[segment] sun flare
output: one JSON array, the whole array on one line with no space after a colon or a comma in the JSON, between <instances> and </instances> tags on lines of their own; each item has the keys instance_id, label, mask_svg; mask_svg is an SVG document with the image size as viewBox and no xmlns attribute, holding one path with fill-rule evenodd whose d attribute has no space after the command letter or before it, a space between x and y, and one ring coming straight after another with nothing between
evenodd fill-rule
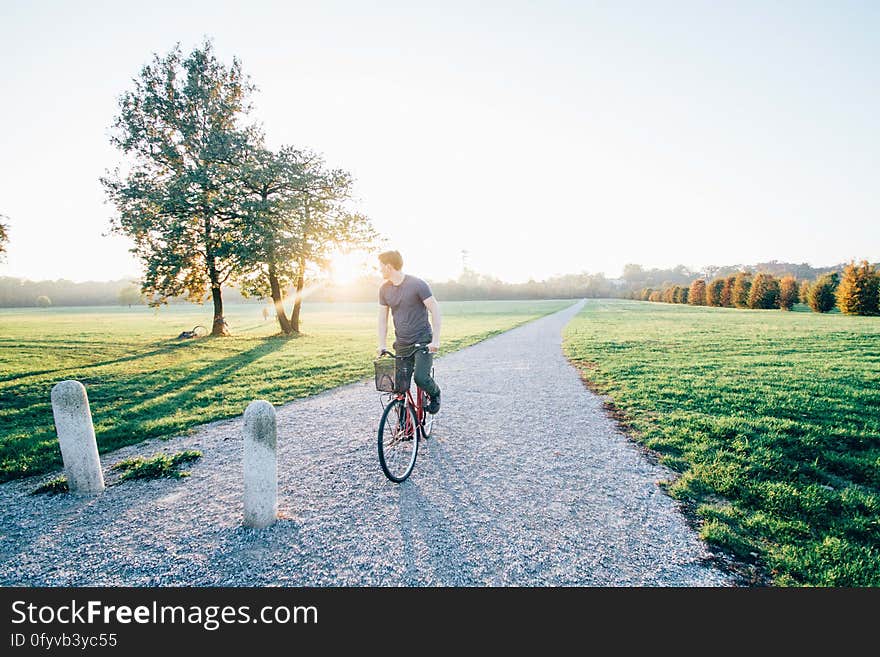
<instances>
[{"instance_id":1,"label":"sun flare","mask_svg":"<svg viewBox=\"0 0 880 657\"><path fill-rule=\"evenodd\" d=\"M361 277L369 273L369 256L361 252L346 253L338 252L331 256L329 273L331 281L335 284L342 286L352 284Z\"/></svg>"}]
</instances>

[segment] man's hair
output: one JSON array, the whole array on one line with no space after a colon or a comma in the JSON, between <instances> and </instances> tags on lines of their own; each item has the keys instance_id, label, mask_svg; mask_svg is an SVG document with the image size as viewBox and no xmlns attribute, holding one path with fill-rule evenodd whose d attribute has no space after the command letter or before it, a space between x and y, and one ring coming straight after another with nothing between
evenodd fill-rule
<instances>
[{"instance_id":1,"label":"man's hair","mask_svg":"<svg viewBox=\"0 0 880 657\"><path fill-rule=\"evenodd\" d=\"M402 270L403 264L403 260L401 254L395 250L390 251L386 251L379 254L378 258L381 263L390 265L395 269L399 271Z\"/></svg>"}]
</instances>

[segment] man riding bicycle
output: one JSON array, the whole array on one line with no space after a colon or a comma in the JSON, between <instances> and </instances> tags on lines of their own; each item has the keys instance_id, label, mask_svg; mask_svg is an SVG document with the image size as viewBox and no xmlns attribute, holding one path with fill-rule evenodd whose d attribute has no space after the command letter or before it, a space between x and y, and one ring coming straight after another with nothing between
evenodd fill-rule
<instances>
[{"instance_id":1,"label":"man riding bicycle","mask_svg":"<svg viewBox=\"0 0 880 657\"><path fill-rule=\"evenodd\" d=\"M428 413L436 414L440 407L440 389L431 375L433 356L439 349L441 324L440 308L425 280L402 273L403 259L399 251L386 251L378 255L381 274L384 280L379 290L378 335L377 355L381 356L386 347L388 326L388 313L390 308L392 314L396 338L393 346L397 355L406 355L412 351L415 344L428 344L427 351L420 349L409 357L414 360L414 379L416 384L428 394L430 402L426 409ZM430 324L427 318L430 312Z\"/></svg>"}]
</instances>

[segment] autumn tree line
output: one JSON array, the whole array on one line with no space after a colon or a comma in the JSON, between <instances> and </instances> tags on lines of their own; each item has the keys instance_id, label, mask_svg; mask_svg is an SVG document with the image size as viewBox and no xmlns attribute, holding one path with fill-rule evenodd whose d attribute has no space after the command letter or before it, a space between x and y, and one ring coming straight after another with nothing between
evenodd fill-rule
<instances>
[{"instance_id":1,"label":"autumn tree line","mask_svg":"<svg viewBox=\"0 0 880 657\"><path fill-rule=\"evenodd\" d=\"M772 273L760 271L756 273L741 271L735 274L711 279L697 278L688 285L670 285L657 290L649 287L629 293L628 298L647 301L733 308L791 310L796 303L806 304L813 312L826 313L836 307L845 315L880 315L880 274L876 266L865 260L858 264L853 261L846 265L841 272L832 271L821 275L811 281L798 279L792 275L778 277Z\"/></svg>"}]
</instances>

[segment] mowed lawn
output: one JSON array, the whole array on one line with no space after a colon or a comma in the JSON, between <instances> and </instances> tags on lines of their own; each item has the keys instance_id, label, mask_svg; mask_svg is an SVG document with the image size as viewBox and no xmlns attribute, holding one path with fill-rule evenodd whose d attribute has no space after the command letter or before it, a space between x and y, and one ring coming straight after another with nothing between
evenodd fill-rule
<instances>
[{"instance_id":1,"label":"mowed lawn","mask_svg":"<svg viewBox=\"0 0 880 657\"><path fill-rule=\"evenodd\" d=\"M143 307L24 309L0 309L0 481L47 472L61 465L50 400L51 387L62 380L76 379L86 386L100 452L104 452L153 437L177 435L198 424L242 414L250 400L265 399L276 405L371 376L376 339L376 303L322 304L304 303L301 336L292 339L278 336L277 322L262 320L262 305L228 305L225 314L234 337L176 340L177 335L199 324L211 327L211 306L177 305L154 309ZM440 356L572 304L564 301L493 301L444 303Z\"/></svg>"},{"instance_id":2,"label":"mowed lawn","mask_svg":"<svg viewBox=\"0 0 880 657\"><path fill-rule=\"evenodd\" d=\"M564 331L564 350L594 388L605 394L638 440L662 455L661 460L681 474L668 486L671 494L682 501L702 519L701 537L751 563L778 585L880 586L880 318L815 313L706 308L622 300L591 300Z\"/></svg>"}]
</instances>

